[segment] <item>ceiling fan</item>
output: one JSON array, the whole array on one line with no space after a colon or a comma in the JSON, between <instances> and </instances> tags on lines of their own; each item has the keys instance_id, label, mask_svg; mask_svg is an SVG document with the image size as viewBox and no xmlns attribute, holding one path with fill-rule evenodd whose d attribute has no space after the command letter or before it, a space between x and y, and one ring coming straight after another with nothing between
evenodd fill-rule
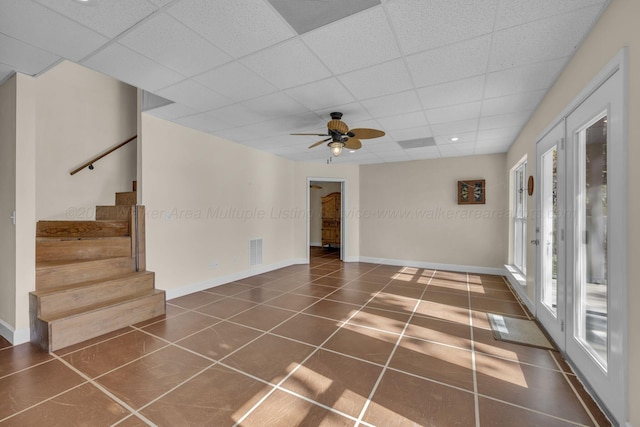
<instances>
[{"instance_id":1,"label":"ceiling fan","mask_svg":"<svg viewBox=\"0 0 640 427\"><path fill-rule=\"evenodd\" d=\"M304 135L323 136L328 137L309 146L308 148L313 148L325 142L330 141L327 145L330 147L331 151L334 156L339 156L344 148L351 150L356 150L362 147L360 139L370 139L384 136L385 132L377 129L359 128L349 130L348 126L341 120L343 114L340 112L330 112L331 120L327 124L327 134L309 133L293 133L290 135Z\"/></svg>"}]
</instances>

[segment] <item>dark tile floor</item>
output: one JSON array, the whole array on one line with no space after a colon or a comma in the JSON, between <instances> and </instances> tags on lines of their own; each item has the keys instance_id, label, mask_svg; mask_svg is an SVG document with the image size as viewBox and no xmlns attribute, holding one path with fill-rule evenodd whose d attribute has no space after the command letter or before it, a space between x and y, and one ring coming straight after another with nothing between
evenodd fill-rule
<instances>
[{"instance_id":1,"label":"dark tile floor","mask_svg":"<svg viewBox=\"0 0 640 427\"><path fill-rule=\"evenodd\" d=\"M0 339L0 426L116 425L121 426L366 426L599 426L610 425L557 352L495 341L485 316L488 311L528 317L502 277L360 263L340 263L336 251L314 248L310 265L293 266L168 301L167 315L51 354L43 353L29 344L14 346Z\"/></svg>"}]
</instances>

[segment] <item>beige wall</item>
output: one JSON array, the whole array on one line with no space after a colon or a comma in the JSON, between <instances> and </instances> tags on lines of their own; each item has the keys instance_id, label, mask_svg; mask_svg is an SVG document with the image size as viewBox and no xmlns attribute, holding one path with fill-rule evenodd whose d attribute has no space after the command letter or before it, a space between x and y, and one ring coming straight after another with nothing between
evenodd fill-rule
<instances>
[{"instance_id":1,"label":"beige wall","mask_svg":"<svg viewBox=\"0 0 640 427\"><path fill-rule=\"evenodd\" d=\"M260 273L260 267L249 268L249 240L263 238L263 269L291 264L294 260L292 216L304 217L305 211L295 209L293 197L294 163L284 159L165 121L143 113L141 117L142 129L141 149L144 160L142 164L142 204L146 205L147 221L147 269L156 272L156 286L175 296L223 282L238 275L248 275Z\"/></svg>"},{"instance_id":2,"label":"beige wall","mask_svg":"<svg viewBox=\"0 0 640 427\"><path fill-rule=\"evenodd\" d=\"M93 171L86 169L71 177L69 172L99 154L136 134L137 130L137 93L135 88L94 71L73 63L65 61L37 78L37 219L94 219L96 205L114 204L114 192L131 191L131 182L136 179L136 145L134 141L97 162Z\"/></svg>"},{"instance_id":3,"label":"beige wall","mask_svg":"<svg viewBox=\"0 0 640 427\"><path fill-rule=\"evenodd\" d=\"M628 148L628 181L629 185L628 228L629 279L628 288L628 358L630 362L628 368L628 401L630 426L640 426L640 408L637 404L640 400L640 367L636 361L640 360L640 312L637 308L640 303L640 288L637 284L637 279L640 275L640 264L636 262L640 249L640 224L636 219L640 210L640 200L637 196L637 188L632 184L640 181L640 170L637 166L640 162L640 120L640 78L640 27L637 20L640 15L640 3L636 0L613 0L599 21L580 47L551 90L547 95L508 153L507 160L508 168L524 155L528 153L530 170L535 170L535 143L542 133L615 55L624 47L628 47ZM528 258L527 286L529 295L533 296L534 271L535 259L532 253ZM534 233L534 218L530 216L528 232ZM531 198L530 210L535 210L534 202Z\"/></svg>"},{"instance_id":4,"label":"beige wall","mask_svg":"<svg viewBox=\"0 0 640 427\"><path fill-rule=\"evenodd\" d=\"M6 328L15 328L16 276L16 255L15 251L16 237L16 229L9 218L15 209L16 195L16 112L17 90L17 76L14 76L0 86L0 237L0 289L0 320L6 325L0 324L0 333L8 339L13 339L11 330Z\"/></svg>"},{"instance_id":5,"label":"beige wall","mask_svg":"<svg viewBox=\"0 0 640 427\"><path fill-rule=\"evenodd\" d=\"M322 236L322 197L332 193L341 191L341 183L337 182L325 182L319 181L313 183L323 188L310 188L309 194L310 216L309 235L310 233L310 245L321 246Z\"/></svg>"},{"instance_id":6,"label":"beige wall","mask_svg":"<svg viewBox=\"0 0 640 427\"><path fill-rule=\"evenodd\" d=\"M505 172L505 155L491 155L360 166L361 189L360 194L360 252L363 257L391 260L490 268L502 268L506 261L508 208ZM486 179L486 205L457 205L457 181L466 179Z\"/></svg>"},{"instance_id":7,"label":"beige wall","mask_svg":"<svg viewBox=\"0 0 640 427\"><path fill-rule=\"evenodd\" d=\"M343 244L344 250L343 257L345 261L357 261L360 253L359 237L360 231L358 217L354 214L359 210L360 198L360 188L359 165L354 165L333 163L332 164L296 162L294 178L294 203L297 211L303 211L306 215L296 216L292 222L294 229L294 257L299 260L308 259L309 249L308 245L309 241L307 234L308 226L307 222L308 218L307 212L309 208L307 201L308 179L318 178L345 182L344 196L346 200L346 218L343 224L345 238Z\"/></svg>"}]
</instances>

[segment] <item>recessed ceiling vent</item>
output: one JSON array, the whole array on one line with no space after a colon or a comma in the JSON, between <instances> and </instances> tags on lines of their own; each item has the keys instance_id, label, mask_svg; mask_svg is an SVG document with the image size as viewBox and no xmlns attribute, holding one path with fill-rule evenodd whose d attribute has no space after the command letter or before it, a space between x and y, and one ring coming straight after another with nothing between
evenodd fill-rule
<instances>
[{"instance_id":1,"label":"recessed ceiling vent","mask_svg":"<svg viewBox=\"0 0 640 427\"><path fill-rule=\"evenodd\" d=\"M381 0L309 0L305 1L297 0L268 0L273 6L296 31L300 35L325 25L370 8L381 4Z\"/></svg>"},{"instance_id":2,"label":"recessed ceiling vent","mask_svg":"<svg viewBox=\"0 0 640 427\"><path fill-rule=\"evenodd\" d=\"M426 138L422 138L400 141L397 142L404 150L408 149L428 147L437 145L433 137L428 137Z\"/></svg>"}]
</instances>

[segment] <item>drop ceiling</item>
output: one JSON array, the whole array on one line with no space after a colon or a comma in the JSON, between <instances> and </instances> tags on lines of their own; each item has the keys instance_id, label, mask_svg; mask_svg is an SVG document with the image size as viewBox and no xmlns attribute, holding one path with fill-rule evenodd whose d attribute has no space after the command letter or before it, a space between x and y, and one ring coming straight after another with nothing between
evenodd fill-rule
<instances>
[{"instance_id":1,"label":"drop ceiling","mask_svg":"<svg viewBox=\"0 0 640 427\"><path fill-rule=\"evenodd\" d=\"M607 5L608 0L116 0L0 0L0 82L15 71L38 76L62 60L70 60L145 90L152 98L146 113L296 161L325 162L329 156L328 147L306 148L320 138L288 135L293 132L325 132L330 111L340 111L350 128L366 127L385 130L385 137L363 141L363 149L342 155L333 162L364 164L506 152L540 101Z\"/></svg>"}]
</instances>

